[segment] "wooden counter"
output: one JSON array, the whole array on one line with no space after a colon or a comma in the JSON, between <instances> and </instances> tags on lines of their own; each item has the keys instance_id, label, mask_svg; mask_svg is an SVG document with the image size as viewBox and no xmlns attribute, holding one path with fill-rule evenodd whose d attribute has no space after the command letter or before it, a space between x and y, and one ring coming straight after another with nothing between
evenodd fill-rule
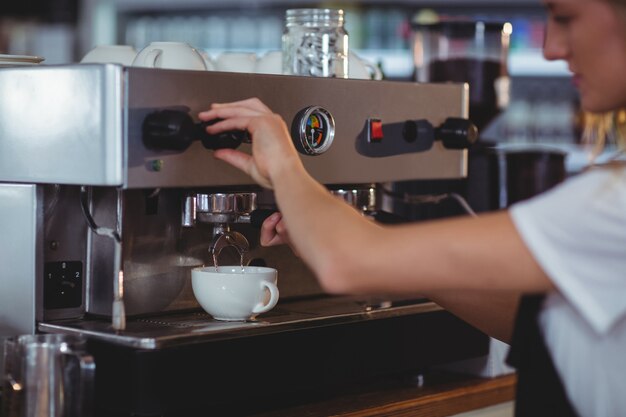
<instances>
[{"instance_id":1,"label":"wooden counter","mask_svg":"<svg viewBox=\"0 0 626 417\"><path fill-rule=\"evenodd\" d=\"M370 417L441 417L474 410L514 400L516 377L512 375L488 379L446 374L432 374L425 377L419 377L411 381L401 381L387 382L382 385L357 387L351 392L346 392L309 402L255 415L254 417Z\"/></svg>"}]
</instances>

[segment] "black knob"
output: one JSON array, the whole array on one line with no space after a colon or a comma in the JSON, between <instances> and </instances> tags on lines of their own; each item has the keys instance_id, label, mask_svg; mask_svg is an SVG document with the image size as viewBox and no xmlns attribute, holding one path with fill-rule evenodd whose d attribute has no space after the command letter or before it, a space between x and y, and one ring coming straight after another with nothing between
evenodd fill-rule
<instances>
[{"instance_id":1,"label":"black knob","mask_svg":"<svg viewBox=\"0 0 626 417\"><path fill-rule=\"evenodd\" d=\"M158 150L171 150L184 151L196 140L200 140L206 149L236 148L243 142L251 142L247 131L230 131L215 135L206 134L206 127L218 121L216 120L196 124L187 112L176 110L161 110L149 114L144 120L142 127L142 138L144 145L148 148Z\"/></svg>"},{"instance_id":2,"label":"black knob","mask_svg":"<svg viewBox=\"0 0 626 417\"><path fill-rule=\"evenodd\" d=\"M187 149L195 139L196 128L192 118L186 112L173 110L162 110L149 114L144 120L142 130L142 139L144 144L147 148L161 150L177 150L181 151Z\"/></svg>"},{"instance_id":3,"label":"black knob","mask_svg":"<svg viewBox=\"0 0 626 417\"><path fill-rule=\"evenodd\" d=\"M199 123L198 126L199 131L198 133L202 143L205 148L214 150L226 148L235 149L242 143L249 143L250 141L249 135L247 131L229 131L214 135L209 135L206 131L206 127L211 125L217 122L217 120L211 120L213 121Z\"/></svg>"},{"instance_id":4,"label":"black knob","mask_svg":"<svg viewBox=\"0 0 626 417\"><path fill-rule=\"evenodd\" d=\"M436 129L436 139L441 140L445 148L450 149L463 149L468 148L478 140L478 129L469 119L455 118L447 118L443 124Z\"/></svg>"}]
</instances>

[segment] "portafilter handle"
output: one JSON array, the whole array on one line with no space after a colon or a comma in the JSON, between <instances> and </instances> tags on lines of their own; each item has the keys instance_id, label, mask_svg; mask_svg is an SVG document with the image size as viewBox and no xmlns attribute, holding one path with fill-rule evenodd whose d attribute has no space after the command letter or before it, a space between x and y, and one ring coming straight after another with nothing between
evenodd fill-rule
<instances>
[{"instance_id":1,"label":"portafilter handle","mask_svg":"<svg viewBox=\"0 0 626 417\"><path fill-rule=\"evenodd\" d=\"M200 140L205 148L214 150L225 148L236 148L242 143L251 141L246 131L230 131L210 136L206 131L206 127L217 122L217 120L206 122L195 123L186 111L165 109L148 114L145 118L142 127L142 139L145 146L150 149L184 151L196 140Z\"/></svg>"}]
</instances>

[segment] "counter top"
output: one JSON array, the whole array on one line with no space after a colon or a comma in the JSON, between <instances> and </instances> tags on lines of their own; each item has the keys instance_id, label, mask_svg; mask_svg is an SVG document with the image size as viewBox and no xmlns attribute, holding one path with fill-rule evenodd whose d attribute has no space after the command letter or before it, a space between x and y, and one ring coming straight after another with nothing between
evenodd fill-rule
<instances>
[{"instance_id":1,"label":"counter top","mask_svg":"<svg viewBox=\"0 0 626 417\"><path fill-rule=\"evenodd\" d=\"M290 417L294 416L323 417L441 417L474 410L514 400L516 375L509 375L489 379L442 373L435 373L409 380L386 382L382 385L357 387L353 390L330 397L254 415L254 417Z\"/></svg>"}]
</instances>

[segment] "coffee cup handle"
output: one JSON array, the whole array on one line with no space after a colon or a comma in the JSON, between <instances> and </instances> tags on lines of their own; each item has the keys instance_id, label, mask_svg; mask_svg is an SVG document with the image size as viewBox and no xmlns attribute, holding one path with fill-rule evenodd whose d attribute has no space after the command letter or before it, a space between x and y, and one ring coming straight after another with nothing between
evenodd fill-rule
<instances>
[{"instance_id":1,"label":"coffee cup handle","mask_svg":"<svg viewBox=\"0 0 626 417\"><path fill-rule=\"evenodd\" d=\"M71 350L64 353L67 357L76 359L78 365L78 369L74 371L75 376L68 375L64 375L68 382L75 381L76 376L79 382L73 386L77 387L75 394L77 398L69 403L71 409L66 411L68 416L84 417L93 415L93 401L95 374L95 362L93 356L84 352L76 352Z\"/></svg>"},{"instance_id":2,"label":"coffee cup handle","mask_svg":"<svg viewBox=\"0 0 626 417\"><path fill-rule=\"evenodd\" d=\"M265 306L262 302L255 306L252 312L258 314L266 312L270 310L277 304L279 297L279 291L276 285L272 282L262 281L261 283L262 287L266 288L270 293L270 299L269 301Z\"/></svg>"},{"instance_id":3,"label":"coffee cup handle","mask_svg":"<svg viewBox=\"0 0 626 417\"><path fill-rule=\"evenodd\" d=\"M142 66L146 66L154 68L156 68L156 62L159 56L161 55L162 51L161 49L155 49L148 51L148 52L143 59Z\"/></svg>"}]
</instances>

